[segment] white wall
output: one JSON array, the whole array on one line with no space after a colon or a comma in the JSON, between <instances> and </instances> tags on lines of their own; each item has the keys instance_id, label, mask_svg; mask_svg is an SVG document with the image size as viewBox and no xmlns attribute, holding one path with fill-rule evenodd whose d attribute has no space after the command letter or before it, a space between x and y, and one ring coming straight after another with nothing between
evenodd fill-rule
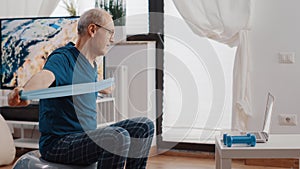
<instances>
[{"instance_id":1,"label":"white wall","mask_svg":"<svg viewBox=\"0 0 300 169\"><path fill-rule=\"evenodd\" d=\"M299 60L300 52L300 9L300 0L255 0L255 6L253 14L253 26L250 35L250 42L252 61L252 85L253 111L254 115L249 120L248 125L250 129L258 129L262 128L264 110L267 97L266 96L268 91L271 91L275 97L275 101L274 112L272 120L271 133L300 133L300 58ZM278 121L278 115L283 113L286 114L297 114L298 118L298 126L279 126ZM296 62L293 64L278 64L278 52L290 52L295 52L296 56L295 55Z\"/></svg>"}]
</instances>

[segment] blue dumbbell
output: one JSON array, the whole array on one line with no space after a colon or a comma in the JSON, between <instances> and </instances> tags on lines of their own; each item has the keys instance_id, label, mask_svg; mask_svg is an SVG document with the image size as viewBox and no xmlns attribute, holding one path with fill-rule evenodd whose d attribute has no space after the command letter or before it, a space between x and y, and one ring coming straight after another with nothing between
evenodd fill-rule
<instances>
[{"instance_id":1,"label":"blue dumbbell","mask_svg":"<svg viewBox=\"0 0 300 169\"><path fill-rule=\"evenodd\" d=\"M225 146L226 144L226 139L228 135L226 132L224 135L223 133L223 142Z\"/></svg>"},{"instance_id":2,"label":"blue dumbbell","mask_svg":"<svg viewBox=\"0 0 300 169\"><path fill-rule=\"evenodd\" d=\"M256 136L252 134L248 133L247 135L243 136L230 136L226 134L223 135L224 144L228 147L231 147L233 143L234 144L245 144L249 145L253 147L256 145Z\"/></svg>"}]
</instances>

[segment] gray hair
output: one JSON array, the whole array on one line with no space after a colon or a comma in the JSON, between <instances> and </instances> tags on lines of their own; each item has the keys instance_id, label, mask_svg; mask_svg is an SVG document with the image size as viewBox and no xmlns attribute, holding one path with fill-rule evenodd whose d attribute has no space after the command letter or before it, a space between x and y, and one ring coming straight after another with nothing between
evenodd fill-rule
<instances>
[{"instance_id":1,"label":"gray hair","mask_svg":"<svg viewBox=\"0 0 300 169\"><path fill-rule=\"evenodd\" d=\"M96 23L101 24L105 23L107 17L104 16L109 16L109 13L102 9L98 8L94 8L87 11L82 14L78 22L77 29L78 35L84 35L86 33L87 27L91 24Z\"/></svg>"}]
</instances>

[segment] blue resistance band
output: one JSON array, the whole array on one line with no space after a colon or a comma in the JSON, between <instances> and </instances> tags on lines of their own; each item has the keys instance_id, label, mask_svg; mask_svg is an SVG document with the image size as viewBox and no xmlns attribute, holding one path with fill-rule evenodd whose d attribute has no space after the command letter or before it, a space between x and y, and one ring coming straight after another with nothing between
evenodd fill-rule
<instances>
[{"instance_id":1,"label":"blue resistance band","mask_svg":"<svg viewBox=\"0 0 300 169\"><path fill-rule=\"evenodd\" d=\"M97 92L112 86L114 83L114 78L109 78L109 79L98 81L100 82L95 82L78 84L62 86L49 88L36 90L28 91L20 91L20 96L21 100L30 100L37 99L54 98L67 96L84 94L89 93Z\"/></svg>"}]
</instances>

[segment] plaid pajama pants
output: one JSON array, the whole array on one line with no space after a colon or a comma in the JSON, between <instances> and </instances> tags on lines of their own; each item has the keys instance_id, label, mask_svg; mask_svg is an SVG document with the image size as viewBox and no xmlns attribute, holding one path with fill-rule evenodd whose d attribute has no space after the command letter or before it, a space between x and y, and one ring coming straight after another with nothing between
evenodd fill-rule
<instances>
[{"instance_id":1,"label":"plaid pajama pants","mask_svg":"<svg viewBox=\"0 0 300 169\"><path fill-rule=\"evenodd\" d=\"M46 152L42 158L48 161L59 163L77 165L88 165L97 162L98 169L123 169L126 161L126 169L142 169L146 168L146 164L148 157L149 149L150 149L154 132L154 126L152 121L144 117L139 117L118 122L106 127L83 133L68 135L60 139L52 149Z\"/></svg>"}]
</instances>

